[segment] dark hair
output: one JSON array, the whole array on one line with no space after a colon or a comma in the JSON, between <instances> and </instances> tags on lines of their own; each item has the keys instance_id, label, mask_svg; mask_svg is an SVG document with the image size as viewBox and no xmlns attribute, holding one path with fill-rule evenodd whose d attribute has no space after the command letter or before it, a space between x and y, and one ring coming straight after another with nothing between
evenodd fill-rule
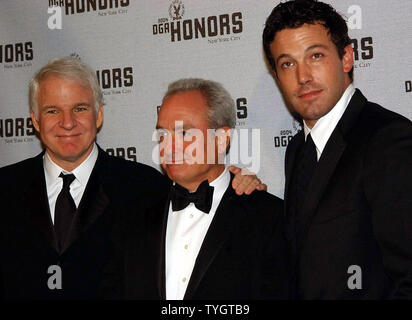
<instances>
[{"instance_id":1,"label":"dark hair","mask_svg":"<svg viewBox=\"0 0 412 320\"><path fill-rule=\"evenodd\" d=\"M339 57L342 59L345 47L350 44L350 39L348 35L348 29L345 21L341 15L332 7L328 4L314 0L294 0L282 3L275 7L267 19L263 33L263 46L266 57L271 67L276 72L275 62L270 50L270 45L273 41L276 33L284 29L291 28L297 28L306 23L311 24L321 23L328 30L332 41L335 45L337 49ZM348 74L351 80L353 79L353 67Z\"/></svg>"}]
</instances>

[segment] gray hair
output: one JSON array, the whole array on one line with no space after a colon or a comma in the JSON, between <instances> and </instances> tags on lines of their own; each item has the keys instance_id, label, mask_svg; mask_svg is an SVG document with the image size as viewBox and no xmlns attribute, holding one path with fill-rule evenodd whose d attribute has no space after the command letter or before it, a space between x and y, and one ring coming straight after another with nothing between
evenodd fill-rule
<instances>
[{"instance_id":1,"label":"gray hair","mask_svg":"<svg viewBox=\"0 0 412 320\"><path fill-rule=\"evenodd\" d=\"M56 59L51 61L39 70L30 81L29 88L29 104L31 109L37 117L38 108L37 101L37 96L40 84L41 81L50 75L55 75L67 79L75 81L81 85L92 90L94 97L96 111L98 110L100 105L104 104L102 91L101 91L95 71L85 63L78 59L70 57Z\"/></svg>"},{"instance_id":2,"label":"gray hair","mask_svg":"<svg viewBox=\"0 0 412 320\"><path fill-rule=\"evenodd\" d=\"M162 103L169 97L177 93L197 90L201 92L205 98L209 107L208 114L208 121L211 128L216 129L226 126L230 128L235 128L236 119L234 102L229 93L220 83L208 80L193 78L188 78L175 81L168 85L168 89L163 98Z\"/></svg>"}]
</instances>

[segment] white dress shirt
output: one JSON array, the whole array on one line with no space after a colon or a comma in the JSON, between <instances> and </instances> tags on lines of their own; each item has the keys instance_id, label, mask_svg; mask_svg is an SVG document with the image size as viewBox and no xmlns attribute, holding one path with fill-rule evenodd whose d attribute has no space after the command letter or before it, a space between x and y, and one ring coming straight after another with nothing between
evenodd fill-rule
<instances>
[{"instance_id":1,"label":"white dress shirt","mask_svg":"<svg viewBox=\"0 0 412 320\"><path fill-rule=\"evenodd\" d=\"M45 154L43 158L43 162L48 199L52 222L54 225L55 207L57 198L63 186L63 179L59 177L60 173L68 174L71 173L75 175L75 179L70 186L70 193L75 203L76 207L78 207L84 192L90 176L96 162L98 154L98 150L96 144L94 144L92 151L86 159L77 167L71 172L66 171L53 162L47 152Z\"/></svg>"},{"instance_id":2,"label":"white dress shirt","mask_svg":"<svg viewBox=\"0 0 412 320\"><path fill-rule=\"evenodd\" d=\"M309 129L304 120L304 127L305 141L308 134L310 133L316 147L317 151L317 159L319 159L324 149L326 144L330 137L337 124L341 118L346 109L348 105L350 100L355 92L354 84L350 84L345 91L337 103L329 112L318 120L311 130Z\"/></svg>"},{"instance_id":3,"label":"white dress shirt","mask_svg":"<svg viewBox=\"0 0 412 320\"><path fill-rule=\"evenodd\" d=\"M207 214L199 210L191 203L183 210L173 212L171 202L169 208L166 236L166 300L181 300L183 299L199 252L206 234L215 214L217 208L222 198L230 183L230 173L226 167L220 176L210 183L210 186L214 187L212 206L210 212Z\"/></svg>"}]
</instances>

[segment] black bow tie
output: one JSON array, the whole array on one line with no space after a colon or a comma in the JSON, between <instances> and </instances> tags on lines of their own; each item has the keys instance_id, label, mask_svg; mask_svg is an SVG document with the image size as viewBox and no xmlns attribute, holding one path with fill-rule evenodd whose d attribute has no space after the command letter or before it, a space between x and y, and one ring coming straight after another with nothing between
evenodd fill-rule
<instances>
[{"instance_id":1,"label":"black bow tie","mask_svg":"<svg viewBox=\"0 0 412 320\"><path fill-rule=\"evenodd\" d=\"M187 207L191 203L193 202L196 208L204 212L205 213L209 213L212 205L214 187L209 186L208 180L204 180L199 186L196 192L191 193L186 189L180 185L176 184L172 187L170 193L172 204L172 211L179 211Z\"/></svg>"}]
</instances>

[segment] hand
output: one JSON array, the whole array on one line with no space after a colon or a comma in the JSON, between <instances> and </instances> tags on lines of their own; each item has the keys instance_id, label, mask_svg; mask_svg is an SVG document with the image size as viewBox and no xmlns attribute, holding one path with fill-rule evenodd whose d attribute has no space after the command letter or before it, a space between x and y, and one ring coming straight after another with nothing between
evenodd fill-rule
<instances>
[{"instance_id":1,"label":"hand","mask_svg":"<svg viewBox=\"0 0 412 320\"><path fill-rule=\"evenodd\" d=\"M244 193L249 196L254 190L265 191L267 190L267 185L262 183L256 175L245 168L242 169L234 166L230 166L228 170L235 175L232 182L232 186L236 193L236 194L241 195Z\"/></svg>"}]
</instances>

